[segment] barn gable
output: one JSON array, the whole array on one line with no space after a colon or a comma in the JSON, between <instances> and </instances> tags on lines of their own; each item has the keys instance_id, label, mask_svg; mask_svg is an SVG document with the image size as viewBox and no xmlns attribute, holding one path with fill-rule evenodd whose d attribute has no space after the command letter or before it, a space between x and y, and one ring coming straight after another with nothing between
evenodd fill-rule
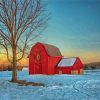
<instances>
[{"instance_id":1,"label":"barn gable","mask_svg":"<svg viewBox=\"0 0 100 100\"><path fill-rule=\"evenodd\" d=\"M58 64L57 67L72 67L75 63L77 58L73 57L75 58L62 58Z\"/></svg>"}]
</instances>

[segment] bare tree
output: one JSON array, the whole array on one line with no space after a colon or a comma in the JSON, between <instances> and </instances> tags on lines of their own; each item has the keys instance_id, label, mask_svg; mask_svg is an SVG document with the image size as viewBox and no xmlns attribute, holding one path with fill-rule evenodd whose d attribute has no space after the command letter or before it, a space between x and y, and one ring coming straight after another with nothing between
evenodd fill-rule
<instances>
[{"instance_id":1,"label":"bare tree","mask_svg":"<svg viewBox=\"0 0 100 100\"><path fill-rule=\"evenodd\" d=\"M17 62L23 58L29 46L32 42L32 40L39 36L39 34L40 30L44 28L45 24L47 21L47 17L44 11L46 10L44 8L45 6L41 0L0 0L0 46L1 44L4 48L5 49L8 61L12 64L13 68L12 75L12 81L16 81L17 79L17 67L16 69Z\"/></svg>"}]
</instances>

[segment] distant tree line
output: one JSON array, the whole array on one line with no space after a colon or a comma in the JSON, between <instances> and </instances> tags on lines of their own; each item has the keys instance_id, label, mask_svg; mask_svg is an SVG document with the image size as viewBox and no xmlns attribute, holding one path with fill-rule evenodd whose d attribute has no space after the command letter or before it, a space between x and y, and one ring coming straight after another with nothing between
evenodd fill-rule
<instances>
[{"instance_id":1,"label":"distant tree line","mask_svg":"<svg viewBox=\"0 0 100 100\"><path fill-rule=\"evenodd\" d=\"M0 71L12 71L13 67L11 65L7 65L1 64L0 67ZM23 68L23 66L17 66L17 70L22 70Z\"/></svg>"},{"instance_id":2,"label":"distant tree line","mask_svg":"<svg viewBox=\"0 0 100 100\"><path fill-rule=\"evenodd\" d=\"M100 62L96 62L92 63L84 64L84 69L87 70L100 69Z\"/></svg>"}]
</instances>

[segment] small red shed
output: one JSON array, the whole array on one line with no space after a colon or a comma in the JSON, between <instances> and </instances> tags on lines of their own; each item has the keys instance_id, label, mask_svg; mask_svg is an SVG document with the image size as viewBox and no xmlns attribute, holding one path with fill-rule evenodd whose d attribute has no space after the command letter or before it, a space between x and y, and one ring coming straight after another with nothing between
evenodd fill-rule
<instances>
[{"instance_id":1,"label":"small red shed","mask_svg":"<svg viewBox=\"0 0 100 100\"><path fill-rule=\"evenodd\" d=\"M41 43L40 44L39 42L35 44L32 48L29 55L29 74L48 74L46 75L52 74L50 75L55 74L81 74L83 70L83 66L79 58L63 58L63 56L61 54L60 50L55 46L47 44Z\"/></svg>"},{"instance_id":2,"label":"small red shed","mask_svg":"<svg viewBox=\"0 0 100 100\"><path fill-rule=\"evenodd\" d=\"M82 74L83 72L83 65L79 58L78 57L75 57L71 58L62 58L56 67L56 73L59 74Z\"/></svg>"}]
</instances>

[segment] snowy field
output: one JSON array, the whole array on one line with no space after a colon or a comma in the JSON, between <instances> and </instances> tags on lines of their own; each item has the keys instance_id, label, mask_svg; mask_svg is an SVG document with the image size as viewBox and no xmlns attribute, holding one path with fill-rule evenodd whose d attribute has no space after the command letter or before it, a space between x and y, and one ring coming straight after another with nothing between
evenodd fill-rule
<instances>
[{"instance_id":1,"label":"snowy field","mask_svg":"<svg viewBox=\"0 0 100 100\"><path fill-rule=\"evenodd\" d=\"M6 81L11 79L11 72L7 71L3 72L0 72L0 100L100 100L100 70L98 71L85 71L84 75L53 75L49 76L45 75L33 75L29 76L27 70L23 71L18 72L18 79L21 79L29 81L38 82L44 83L45 84L44 88L43 86L38 87L28 86L23 86L13 83Z\"/></svg>"}]
</instances>

